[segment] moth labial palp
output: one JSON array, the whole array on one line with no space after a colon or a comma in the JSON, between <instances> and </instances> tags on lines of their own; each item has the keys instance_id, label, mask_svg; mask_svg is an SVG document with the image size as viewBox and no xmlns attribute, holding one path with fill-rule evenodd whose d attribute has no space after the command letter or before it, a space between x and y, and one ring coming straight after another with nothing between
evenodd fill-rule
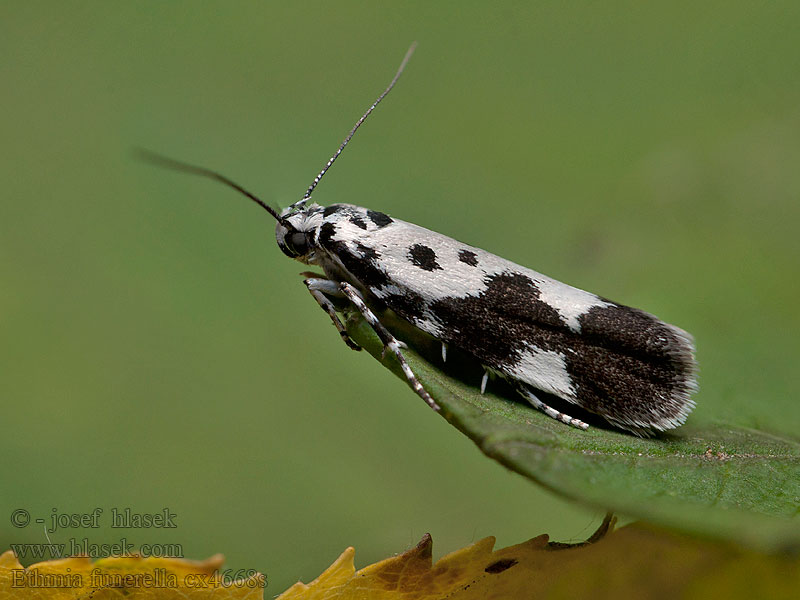
<instances>
[{"instance_id":1,"label":"moth labial palp","mask_svg":"<svg viewBox=\"0 0 800 600\"><path fill-rule=\"evenodd\" d=\"M300 200L279 212L224 176L209 170L149 154L145 157L164 166L212 178L236 189L266 210L276 221L276 241L282 253L303 263L321 268L324 274L304 273L306 286L349 347L360 350L340 320L333 299L344 300L364 317L388 351L395 356L409 385L431 408L440 409L410 368L402 352L404 345L389 332L372 307L388 308L400 318L440 342L443 363L451 346L475 359L485 370L479 386L483 394L490 372L507 380L525 400L552 418L582 430L589 425L545 404L538 396L542 391L604 418L610 424L642 436L680 426L694 406L691 394L697 390L693 340L688 333L646 312L617 303L560 282L495 255L449 237L373 210L349 204L335 204L325 207L310 202L312 192L367 117L394 86L414 49L413 44L388 87L359 119Z\"/></svg>"}]
</instances>

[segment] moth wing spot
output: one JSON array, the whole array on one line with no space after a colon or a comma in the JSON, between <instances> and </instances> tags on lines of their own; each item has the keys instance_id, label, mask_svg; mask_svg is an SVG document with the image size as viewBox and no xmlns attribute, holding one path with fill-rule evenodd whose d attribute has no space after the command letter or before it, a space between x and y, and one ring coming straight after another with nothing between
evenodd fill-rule
<instances>
[{"instance_id":1,"label":"moth wing spot","mask_svg":"<svg viewBox=\"0 0 800 600\"><path fill-rule=\"evenodd\" d=\"M409 261L414 265L426 271L443 270L437 261L437 257L435 251L431 248L423 244L415 244L409 248Z\"/></svg>"},{"instance_id":2,"label":"moth wing spot","mask_svg":"<svg viewBox=\"0 0 800 600\"><path fill-rule=\"evenodd\" d=\"M389 216L383 213L376 211L371 210L367 210L367 217L375 224L378 229L382 228L392 223L393 221Z\"/></svg>"},{"instance_id":3,"label":"moth wing spot","mask_svg":"<svg viewBox=\"0 0 800 600\"><path fill-rule=\"evenodd\" d=\"M458 256L459 261L470 266L477 267L478 265L477 254L469 250L463 249L459 251Z\"/></svg>"},{"instance_id":4,"label":"moth wing spot","mask_svg":"<svg viewBox=\"0 0 800 600\"><path fill-rule=\"evenodd\" d=\"M360 215L356 214L352 214L347 218L352 224L358 227L363 230L367 230L367 226L366 222L362 219Z\"/></svg>"}]
</instances>

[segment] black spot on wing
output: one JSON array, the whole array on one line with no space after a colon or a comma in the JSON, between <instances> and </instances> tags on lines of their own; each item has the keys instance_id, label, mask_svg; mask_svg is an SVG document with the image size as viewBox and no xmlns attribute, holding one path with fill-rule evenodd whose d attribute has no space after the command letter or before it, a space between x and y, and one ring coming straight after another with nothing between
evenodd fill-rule
<instances>
[{"instance_id":1,"label":"black spot on wing","mask_svg":"<svg viewBox=\"0 0 800 600\"><path fill-rule=\"evenodd\" d=\"M383 213L377 211L367 210L367 217L379 228L385 227L394 221L387 215Z\"/></svg>"},{"instance_id":2,"label":"black spot on wing","mask_svg":"<svg viewBox=\"0 0 800 600\"><path fill-rule=\"evenodd\" d=\"M357 241L355 250L351 249L344 241L332 239L336 232L336 226L332 223L324 223L320 229L319 244L326 252L338 258L344 267L364 286L374 289L379 289L390 282L389 278L379 264L380 254L375 250Z\"/></svg>"},{"instance_id":3,"label":"black spot on wing","mask_svg":"<svg viewBox=\"0 0 800 600\"><path fill-rule=\"evenodd\" d=\"M540 292L535 283L527 276L517 273L504 272L499 274L485 277L486 291L481 294L481 299L492 307L493 312L522 322L533 323L546 327L562 328L566 325L556 310L549 304L539 299Z\"/></svg>"},{"instance_id":4,"label":"black spot on wing","mask_svg":"<svg viewBox=\"0 0 800 600\"><path fill-rule=\"evenodd\" d=\"M362 255L363 259L374 263L380 258L380 254L373 248L369 247L365 245L361 242L357 242L356 246L359 251Z\"/></svg>"},{"instance_id":5,"label":"black spot on wing","mask_svg":"<svg viewBox=\"0 0 800 600\"><path fill-rule=\"evenodd\" d=\"M484 569L486 573L495 574L500 573L512 567L519 562L515 559L508 558L510 559L502 559L495 562L489 565Z\"/></svg>"},{"instance_id":6,"label":"black spot on wing","mask_svg":"<svg viewBox=\"0 0 800 600\"><path fill-rule=\"evenodd\" d=\"M331 205L329 206L324 208L323 213L323 217L328 217L338 212L343 209L343 207L339 205Z\"/></svg>"},{"instance_id":7,"label":"black spot on wing","mask_svg":"<svg viewBox=\"0 0 800 600\"><path fill-rule=\"evenodd\" d=\"M359 214L355 213L351 213L348 217L348 219L351 223L364 230L368 229L367 228L367 224Z\"/></svg>"},{"instance_id":8,"label":"black spot on wing","mask_svg":"<svg viewBox=\"0 0 800 600\"><path fill-rule=\"evenodd\" d=\"M322 212L324 218L330 217L333 215L339 214L347 218L349 222L364 230L367 230L367 225L362 215L352 207L338 204L334 204L324 208Z\"/></svg>"},{"instance_id":9,"label":"black spot on wing","mask_svg":"<svg viewBox=\"0 0 800 600\"><path fill-rule=\"evenodd\" d=\"M336 233L336 226L330 222L326 222L321 226L318 241L321 246L327 250L335 253L335 248L339 245L343 244L343 242L338 242L333 240L333 237Z\"/></svg>"},{"instance_id":10,"label":"black spot on wing","mask_svg":"<svg viewBox=\"0 0 800 600\"><path fill-rule=\"evenodd\" d=\"M422 244L415 244L409 248L409 259L411 263L420 268L427 271L442 270L442 267L437 263L435 251L431 248Z\"/></svg>"},{"instance_id":11,"label":"black spot on wing","mask_svg":"<svg viewBox=\"0 0 800 600\"><path fill-rule=\"evenodd\" d=\"M477 254L471 251L464 249L459 251L458 257L460 262L467 264L474 267L478 265Z\"/></svg>"}]
</instances>

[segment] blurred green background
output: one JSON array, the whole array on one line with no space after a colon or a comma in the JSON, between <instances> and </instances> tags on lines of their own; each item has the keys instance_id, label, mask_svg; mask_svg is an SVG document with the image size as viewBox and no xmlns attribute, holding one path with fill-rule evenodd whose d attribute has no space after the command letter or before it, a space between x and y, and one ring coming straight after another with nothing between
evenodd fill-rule
<instances>
[{"instance_id":1,"label":"blurred green background","mask_svg":"<svg viewBox=\"0 0 800 600\"><path fill-rule=\"evenodd\" d=\"M317 575L348 545L356 546L358 566L403 550L431 531L439 555L491 534L506 546L546 531L559 540L586 538L603 515L555 497L490 461L369 356L348 351L301 283L301 267L277 251L270 216L218 184L149 167L131 158L131 147L141 146L218 170L282 207L298 199L353 123L390 79L411 40L420 44L405 76L315 191L316 202L361 204L448 234L585 289L648 310L696 335L702 384L692 422L719 420L791 434L798 428L800 155L800 4L793 2L532 3L6 2L0 4L1 157L0 246L0 454L0 545L46 541L42 525L14 528L8 515L22 507L35 518L105 509L100 528L61 530L48 534L53 543L88 537L89 542L180 543L187 558L224 552L230 567L259 569L269 576L268 596ZM115 530L108 527L113 507L151 514L167 507L178 516L176 530Z\"/></svg>"}]
</instances>

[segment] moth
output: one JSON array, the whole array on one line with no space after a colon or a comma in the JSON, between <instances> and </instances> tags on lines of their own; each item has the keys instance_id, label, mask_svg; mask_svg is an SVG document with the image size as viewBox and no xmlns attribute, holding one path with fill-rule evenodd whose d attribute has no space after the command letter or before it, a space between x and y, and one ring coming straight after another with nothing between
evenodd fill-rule
<instances>
[{"instance_id":1,"label":"moth","mask_svg":"<svg viewBox=\"0 0 800 600\"><path fill-rule=\"evenodd\" d=\"M337 302L359 312L399 363L410 386L434 411L440 408L413 373L403 354L404 345L387 329L379 316L387 309L442 343L442 360L446 360L448 347L455 347L473 357L484 368L480 386L483 394L489 373L506 379L526 401L556 420L584 430L589 425L547 405L541 398L543 391L598 415L613 425L641 436L681 426L694 406L691 394L697 389L693 338L685 331L639 309L628 307L563 283L478 248L372 209L344 203L323 207L310 201L314 189L368 116L396 84L415 48L412 44L390 84L360 118L300 200L280 212L220 173L149 153L144 157L167 167L208 177L230 186L265 209L276 221L276 240L281 251L289 257L322 270L322 274L304 273L304 284L350 348L360 350L340 320Z\"/></svg>"}]
</instances>

